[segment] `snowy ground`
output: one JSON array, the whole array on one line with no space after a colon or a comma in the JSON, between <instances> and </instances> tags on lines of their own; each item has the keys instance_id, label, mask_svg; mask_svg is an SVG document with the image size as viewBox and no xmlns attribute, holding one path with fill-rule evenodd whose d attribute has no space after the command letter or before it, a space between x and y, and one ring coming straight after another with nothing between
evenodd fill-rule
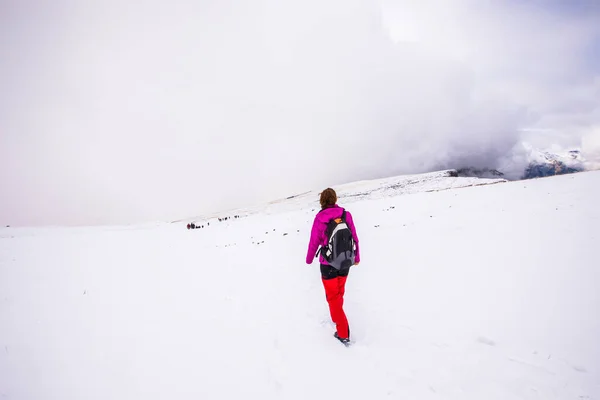
<instances>
[{"instance_id":1,"label":"snowy ground","mask_svg":"<svg viewBox=\"0 0 600 400\"><path fill-rule=\"evenodd\" d=\"M335 342L317 266L303 263L317 197L285 207L211 225L205 229L187 230L184 223L121 227L75 228L4 228L0 230L0 399L320 399L600 399L600 307L599 280L600 171L549 178L396 196L382 192L346 203L352 211L362 246L361 264L353 268L348 281L345 307L356 343L349 349Z\"/></svg>"},{"instance_id":2,"label":"snowy ground","mask_svg":"<svg viewBox=\"0 0 600 400\"><path fill-rule=\"evenodd\" d=\"M449 189L508 182L504 179L483 179L471 177L456 177L450 176L457 174L457 170L445 170L436 172L414 175L407 175L371 180L361 181L335 186L340 202L346 205L361 201L393 197L401 195L444 190ZM203 215L189 220L201 224L208 222L218 222L219 217L231 216L231 214L246 216L257 214L277 214L288 211L295 211L301 209L318 207L319 190L296 194L283 199L276 200L269 203L217 215Z\"/></svg>"}]
</instances>

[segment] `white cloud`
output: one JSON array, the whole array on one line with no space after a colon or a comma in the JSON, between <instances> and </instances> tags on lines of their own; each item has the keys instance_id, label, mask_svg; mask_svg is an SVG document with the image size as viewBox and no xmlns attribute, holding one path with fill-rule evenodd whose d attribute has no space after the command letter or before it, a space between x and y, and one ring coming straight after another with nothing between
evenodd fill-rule
<instances>
[{"instance_id":1,"label":"white cloud","mask_svg":"<svg viewBox=\"0 0 600 400\"><path fill-rule=\"evenodd\" d=\"M564 142L580 143L583 132L598 124L598 72L585 63L585 50L599 30L597 13L563 15L531 5L527 7L506 1L401 1L383 3L382 14L378 3L360 0L223 2L147 1L133 5L112 0L72 4L58 2L51 7L26 8L16 1L6 18L21 24L1 24L12 39L2 44L0 87L5 95L0 116L3 122L0 182L9 189L0 217L12 223L109 223L180 217L272 199L311 188L366 178L464 165L493 166L504 164L521 138L523 128L538 128L561 133L552 137L535 134L541 145L563 136Z\"/></svg>"}]
</instances>

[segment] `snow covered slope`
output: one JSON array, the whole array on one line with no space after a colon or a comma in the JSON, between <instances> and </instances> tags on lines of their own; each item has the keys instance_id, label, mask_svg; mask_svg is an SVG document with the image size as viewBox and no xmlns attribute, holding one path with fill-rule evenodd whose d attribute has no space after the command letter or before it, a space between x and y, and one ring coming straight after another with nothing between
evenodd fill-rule
<instances>
[{"instance_id":1,"label":"snow covered slope","mask_svg":"<svg viewBox=\"0 0 600 400\"><path fill-rule=\"evenodd\" d=\"M404 175L380 179L360 181L341 185L333 186L336 191L341 202L348 204L369 199L376 199L392 197L407 194L445 190L456 188L492 184L507 182L502 178L484 179L476 177L459 177L457 170L444 170L429 173L410 175ZM235 215L244 216L244 215L280 213L284 211L289 211L318 206L319 190L294 195L255 207L233 210L228 213L205 215L190 219L190 221L200 224L216 220L220 217Z\"/></svg>"},{"instance_id":2,"label":"snow covered slope","mask_svg":"<svg viewBox=\"0 0 600 400\"><path fill-rule=\"evenodd\" d=\"M190 231L182 223L124 227L52 229L0 229L0 399L332 399L600 399L600 309L598 252L600 217L600 171L556 177L390 197L383 193L351 202L340 201L352 211L362 246L362 263L353 269L348 280L345 307L356 344L347 349L334 340L317 264L303 263L317 194L296 203L299 208L259 213Z\"/></svg>"}]
</instances>

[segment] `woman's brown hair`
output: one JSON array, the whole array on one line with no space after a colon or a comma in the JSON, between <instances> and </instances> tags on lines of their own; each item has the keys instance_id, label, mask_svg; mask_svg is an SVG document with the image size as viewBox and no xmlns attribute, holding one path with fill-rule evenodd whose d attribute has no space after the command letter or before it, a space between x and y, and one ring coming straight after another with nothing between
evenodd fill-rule
<instances>
[{"instance_id":1,"label":"woman's brown hair","mask_svg":"<svg viewBox=\"0 0 600 400\"><path fill-rule=\"evenodd\" d=\"M337 195L333 188L328 188L322 191L320 195L320 204L322 209L323 209L329 206L335 205L337 201Z\"/></svg>"}]
</instances>

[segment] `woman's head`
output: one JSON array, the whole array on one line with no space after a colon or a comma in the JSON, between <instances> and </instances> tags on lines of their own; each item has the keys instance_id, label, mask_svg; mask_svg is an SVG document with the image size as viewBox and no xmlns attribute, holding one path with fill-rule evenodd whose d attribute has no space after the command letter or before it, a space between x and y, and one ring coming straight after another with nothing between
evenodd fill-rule
<instances>
[{"instance_id":1,"label":"woman's head","mask_svg":"<svg viewBox=\"0 0 600 400\"><path fill-rule=\"evenodd\" d=\"M320 195L320 202L321 208L325 208L329 206L335 205L337 201L337 195L333 188L326 188Z\"/></svg>"}]
</instances>

